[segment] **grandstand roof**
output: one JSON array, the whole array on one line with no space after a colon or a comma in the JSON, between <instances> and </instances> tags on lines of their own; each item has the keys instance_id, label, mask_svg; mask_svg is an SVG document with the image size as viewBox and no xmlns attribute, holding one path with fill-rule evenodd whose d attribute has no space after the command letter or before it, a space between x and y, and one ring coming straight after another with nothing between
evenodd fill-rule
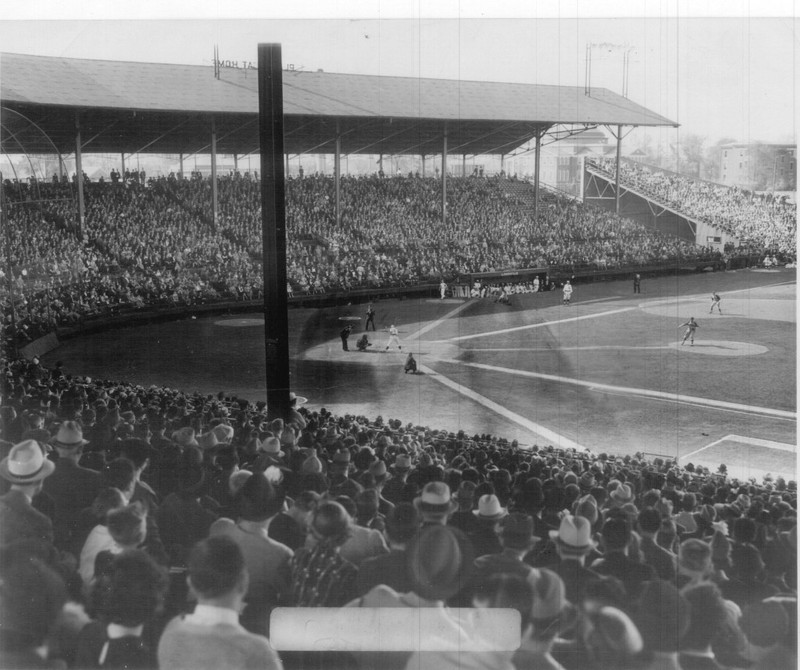
<instances>
[{"instance_id":1,"label":"grandstand roof","mask_svg":"<svg viewBox=\"0 0 800 670\"><path fill-rule=\"evenodd\" d=\"M222 69L216 79L213 66L178 65L60 58L3 53L0 58L0 103L23 116L4 113L0 138L6 152L15 153L14 146L24 146L28 153L48 153L46 134L62 154L75 151L75 112L80 111L83 152L127 152L178 153L209 152L211 117L217 130L217 151L223 153L245 154L258 151L258 81L256 69ZM675 126L674 122L606 89L592 88L590 97L577 87L288 71L284 71L285 150L290 153L332 153L338 122L343 153L430 154L441 153L443 126L448 124L448 151L454 154L508 153L530 139L539 127L557 124Z\"/></svg>"}]
</instances>

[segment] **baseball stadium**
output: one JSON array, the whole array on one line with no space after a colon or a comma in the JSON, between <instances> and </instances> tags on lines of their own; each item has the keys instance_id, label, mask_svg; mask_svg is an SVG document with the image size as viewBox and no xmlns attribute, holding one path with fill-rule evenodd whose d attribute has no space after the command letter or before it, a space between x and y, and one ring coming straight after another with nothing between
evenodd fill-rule
<instances>
[{"instance_id":1,"label":"baseball stadium","mask_svg":"<svg viewBox=\"0 0 800 670\"><path fill-rule=\"evenodd\" d=\"M622 156L623 137L633 128L676 128L678 123L607 89L283 70L279 47L261 45L258 65L248 69L0 54L4 353L0 519L0 666L116 667L409 668L781 668L797 666L796 541L796 205L788 198L712 183ZM541 180L542 148L600 128L617 141L607 152L564 164L578 185L572 193ZM335 613L347 605L355 618L391 607L413 642L338 621L329 646L301 630L296 607ZM475 617L488 608L514 613L512 643L501 645ZM147 175L136 159L149 154L173 157L172 169ZM116 157L111 171L85 171L92 154ZM536 165L532 175L516 173L513 158L525 154ZM344 157L370 170L348 172Z\"/></svg>"}]
</instances>

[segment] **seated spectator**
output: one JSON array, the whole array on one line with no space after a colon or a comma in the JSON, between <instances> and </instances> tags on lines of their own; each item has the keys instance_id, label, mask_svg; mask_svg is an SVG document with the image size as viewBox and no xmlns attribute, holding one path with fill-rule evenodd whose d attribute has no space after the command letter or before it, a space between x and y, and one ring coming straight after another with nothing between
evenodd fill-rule
<instances>
[{"instance_id":1,"label":"seated spectator","mask_svg":"<svg viewBox=\"0 0 800 670\"><path fill-rule=\"evenodd\" d=\"M644 584L634 617L634 621L641 634L644 646L643 655L645 663L642 667L651 670L681 669L678 654L680 648L680 641L690 626L690 605L686 599L673 585L661 580L654 580Z\"/></svg>"},{"instance_id":2,"label":"seated spectator","mask_svg":"<svg viewBox=\"0 0 800 670\"><path fill-rule=\"evenodd\" d=\"M79 571L84 584L88 588L94 577L96 556L103 551L111 551L117 554L115 543L108 529L107 522L108 512L125 507L126 501L121 492L115 488L107 488L100 491L90 510L95 523L88 535L79 553Z\"/></svg>"},{"instance_id":3,"label":"seated spectator","mask_svg":"<svg viewBox=\"0 0 800 670\"><path fill-rule=\"evenodd\" d=\"M683 670L717 670L724 667L717 662L712 647L712 642L722 631L728 619L728 615L724 601L718 587L711 582L688 587L682 590L682 594L689 604L691 613L689 625L680 642L680 665Z\"/></svg>"},{"instance_id":4,"label":"seated spectator","mask_svg":"<svg viewBox=\"0 0 800 670\"><path fill-rule=\"evenodd\" d=\"M313 512L309 523L308 546L298 549L291 561L292 601L295 606L323 606L334 607L343 605L354 596L357 567L339 555L340 547L351 537L353 526L352 519L345 509L337 502L329 500L320 503Z\"/></svg>"},{"instance_id":5,"label":"seated spectator","mask_svg":"<svg viewBox=\"0 0 800 670\"><path fill-rule=\"evenodd\" d=\"M339 496L335 499L346 511L353 521L350 532L350 536L340 548L339 551L341 558L359 567L366 559L389 553L388 547L381 531L374 528L362 526L356 523L358 512L358 505L347 496ZM377 499L373 496L374 509L377 509ZM357 495L363 495L363 491Z\"/></svg>"},{"instance_id":6,"label":"seated spectator","mask_svg":"<svg viewBox=\"0 0 800 670\"><path fill-rule=\"evenodd\" d=\"M19 559L8 565L2 564L0 590L0 667L17 669L38 668L64 668L64 663L48 657L47 637L53 628L67 598L63 580L52 570L36 559Z\"/></svg>"},{"instance_id":7,"label":"seated spectator","mask_svg":"<svg viewBox=\"0 0 800 670\"><path fill-rule=\"evenodd\" d=\"M285 545L294 551L304 545L306 538L309 519L320 499L320 495L311 490L302 492L293 499L288 509L282 511L273 518L268 528L268 534L272 539Z\"/></svg>"},{"instance_id":8,"label":"seated spectator","mask_svg":"<svg viewBox=\"0 0 800 670\"><path fill-rule=\"evenodd\" d=\"M420 519L415 507L408 503L401 503L393 508L387 517L384 535L389 548L389 553L380 555L364 560L359 568L356 584L357 593L362 596L380 583L390 587L399 593L405 593L411 590L410 577L406 569L407 561L406 547L416 536L420 527Z\"/></svg>"},{"instance_id":9,"label":"seated spectator","mask_svg":"<svg viewBox=\"0 0 800 670\"><path fill-rule=\"evenodd\" d=\"M167 587L166 572L141 550L131 549L122 552L113 559L107 576L99 580L94 589L93 598L95 611L99 614L99 620L90 623L84 627L79 636L75 665L80 668L154 668L157 663L155 650L148 645L144 636L144 627L156 625L155 619L161 610Z\"/></svg>"},{"instance_id":10,"label":"seated spectator","mask_svg":"<svg viewBox=\"0 0 800 670\"><path fill-rule=\"evenodd\" d=\"M249 576L249 585L245 600L247 607L242 617L243 626L254 632L267 633L270 613L275 606L288 599L290 576L289 564L293 554L292 550L269 537L267 530L270 522L282 507L283 498L276 495L275 489L263 473L257 473L249 477L238 493L236 499L238 514L235 522L226 518L220 518L212 524L209 531L211 536L224 535L234 540L242 551Z\"/></svg>"},{"instance_id":11,"label":"seated spectator","mask_svg":"<svg viewBox=\"0 0 800 670\"><path fill-rule=\"evenodd\" d=\"M197 544L191 551L188 562L188 580L191 591L198 601L193 613L176 617L165 628L158 645L158 665L161 670L180 669L204 670L262 668L266 670L281 670L282 662L265 637L248 632L238 621L248 587L248 574L244 558L238 546L232 539L220 536L209 538Z\"/></svg>"}]
</instances>

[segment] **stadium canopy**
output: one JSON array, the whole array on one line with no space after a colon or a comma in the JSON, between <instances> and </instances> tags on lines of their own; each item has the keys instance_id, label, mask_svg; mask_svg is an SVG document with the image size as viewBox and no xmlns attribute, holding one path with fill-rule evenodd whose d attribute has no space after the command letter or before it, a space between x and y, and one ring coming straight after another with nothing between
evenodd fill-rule
<instances>
[{"instance_id":1,"label":"stadium canopy","mask_svg":"<svg viewBox=\"0 0 800 670\"><path fill-rule=\"evenodd\" d=\"M442 154L444 132L448 133L447 153L458 155L507 154L559 124L578 126L678 126L674 122L606 89L542 85L341 74L284 70L284 149L289 153L352 154L423 155ZM82 153L210 153L213 126L217 153L244 155L258 152L258 70L222 68L216 73L214 66L179 65L61 58L4 53L0 54L0 105L19 114L3 114L0 138L5 152L49 153L53 146L63 155L76 152L76 130L79 123Z\"/></svg>"}]
</instances>

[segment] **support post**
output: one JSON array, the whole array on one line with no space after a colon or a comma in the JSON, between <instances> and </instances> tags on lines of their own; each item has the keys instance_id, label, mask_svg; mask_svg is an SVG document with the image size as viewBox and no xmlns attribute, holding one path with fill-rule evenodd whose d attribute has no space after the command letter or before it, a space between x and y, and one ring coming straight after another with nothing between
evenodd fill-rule
<instances>
[{"instance_id":1,"label":"support post","mask_svg":"<svg viewBox=\"0 0 800 670\"><path fill-rule=\"evenodd\" d=\"M211 174L212 196L212 220L215 227L216 227L218 215L218 197L217 174L217 156L216 143L217 139L215 121L213 116L211 122Z\"/></svg>"},{"instance_id":2,"label":"support post","mask_svg":"<svg viewBox=\"0 0 800 670\"><path fill-rule=\"evenodd\" d=\"M539 200L540 178L541 152L541 141L543 133L541 129L537 129L535 140L535 166L534 189L534 219L538 214Z\"/></svg>"},{"instance_id":3,"label":"support post","mask_svg":"<svg viewBox=\"0 0 800 670\"><path fill-rule=\"evenodd\" d=\"M234 172L238 172L238 156L235 152L233 155L234 165ZM287 162L288 160L288 155L287 157Z\"/></svg>"},{"instance_id":4,"label":"support post","mask_svg":"<svg viewBox=\"0 0 800 670\"><path fill-rule=\"evenodd\" d=\"M124 184L126 180L125 175L125 155L123 151L121 154L121 177L123 184Z\"/></svg>"},{"instance_id":5,"label":"support post","mask_svg":"<svg viewBox=\"0 0 800 670\"><path fill-rule=\"evenodd\" d=\"M620 164L621 152L622 130L622 126L618 124L617 129L616 162L615 179L615 212L618 216L620 212Z\"/></svg>"},{"instance_id":6,"label":"support post","mask_svg":"<svg viewBox=\"0 0 800 670\"><path fill-rule=\"evenodd\" d=\"M446 122L444 126L443 137L442 162L442 220L444 226L447 222L447 140L448 138L447 125Z\"/></svg>"},{"instance_id":7,"label":"support post","mask_svg":"<svg viewBox=\"0 0 800 670\"><path fill-rule=\"evenodd\" d=\"M287 297L285 176L283 171L284 137L281 46L277 44L258 44L259 123L261 173L262 229L264 268L264 306L266 363L265 370L268 413L271 417L287 419L290 411L289 390L288 303Z\"/></svg>"},{"instance_id":8,"label":"support post","mask_svg":"<svg viewBox=\"0 0 800 670\"><path fill-rule=\"evenodd\" d=\"M15 356L18 354L18 337L16 321L14 270L11 260L12 248L12 237L8 220L4 198L6 190L2 187L4 174L0 173L0 222L3 230L5 250L5 256L4 261L7 273L7 287L9 299L10 317L10 329L12 341L12 350Z\"/></svg>"},{"instance_id":9,"label":"support post","mask_svg":"<svg viewBox=\"0 0 800 670\"><path fill-rule=\"evenodd\" d=\"M84 238L83 234L84 228L85 210L83 183L82 157L80 123L79 112L76 111L75 116L76 140L76 166L78 205L78 229L77 233L78 239L82 241Z\"/></svg>"},{"instance_id":10,"label":"support post","mask_svg":"<svg viewBox=\"0 0 800 670\"><path fill-rule=\"evenodd\" d=\"M341 167L340 162L341 144L339 121L337 119L336 126L335 144L334 167L335 195L335 221L337 229L340 227L340 218L341 214L340 207L340 185Z\"/></svg>"},{"instance_id":11,"label":"support post","mask_svg":"<svg viewBox=\"0 0 800 670\"><path fill-rule=\"evenodd\" d=\"M464 152L462 155L462 177L466 177L466 155Z\"/></svg>"},{"instance_id":12,"label":"support post","mask_svg":"<svg viewBox=\"0 0 800 670\"><path fill-rule=\"evenodd\" d=\"M425 169L425 154L421 154L421 176L424 178L426 176Z\"/></svg>"},{"instance_id":13,"label":"support post","mask_svg":"<svg viewBox=\"0 0 800 670\"><path fill-rule=\"evenodd\" d=\"M184 155L182 151L179 155L179 178L181 181L184 177Z\"/></svg>"}]
</instances>

